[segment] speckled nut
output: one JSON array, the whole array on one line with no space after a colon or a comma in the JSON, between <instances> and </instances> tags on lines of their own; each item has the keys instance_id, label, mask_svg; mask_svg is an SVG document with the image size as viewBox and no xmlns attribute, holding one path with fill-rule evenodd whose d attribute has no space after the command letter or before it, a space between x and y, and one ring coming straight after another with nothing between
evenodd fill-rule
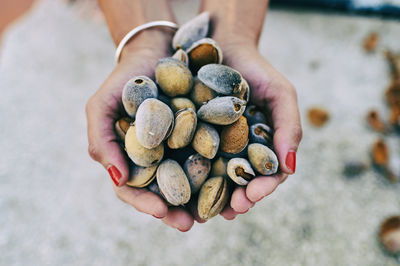
<instances>
[{"instance_id":1,"label":"speckled nut","mask_svg":"<svg viewBox=\"0 0 400 266\"><path fill-rule=\"evenodd\" d=\"M220 139L218 133L215 128L208 124L200 122L195 133L192 143L192 147L201 155L209 159L213 159L217 153L220 141Z\"/></svg>"},{"instance_id":2,"label":"speckled nut","mask_svg":"<svg viewBox=\"0 0 400 266\"><path fill-rule=\"evenodd\" d=\"M135 120L137 138L140 144L144 147L150 149L157 147L169 134L173 127L174 116L170 108L165 104L157 99L151 98L152 99L147 99L139 106L136 117L136 122Z\"/></svg>"},{"instance_id":3,"label":"speckled nut","mask_svg":"<svg viewBox=\"0 0 400 266\"><path fill-rule=\"evenodd\" d=\"M239 93L232 95L238 98L247 102L249 101L250 97L250 88L248 83L242 76L242 81L240 85L240 89Z\"/></svg>"},{"instance_id":4,"label":"speckled nut","mask_svg":"<svg viewBox=\"0 0 400 266\"><path fill-rule=\"evenodd\" d=\"M227 95L236 94L240 93L242 78L241 74L235 70L227 66L218 64L209 64L200 68L197 75L200 80L206 85L210 88L217 92L221 94Z\"/></svg>"},{"instance_id":5,"label":"speckled nut","mask_svg":"<svg viewBox=\"0 0 400 266\"><path fill-rule=\"evenodd\" d=\"M227 203L229 198L229 193L228 189L227 182L224 177L218 176L220 177L213 177L207 180L202 186L199 193L198 202L198 213L200 217L205 220L211 219L213 217L219 214L223 209Z\"/></svg>"},{"instance_id":6,"label":"speckled nut","mask_svg":"<svg viewBox=\"0 0 400 266\"><path fill-rule=\"evenodd\" d=\"M193 43L187 51L189 58L190 63L189 65L192 73L196 73L202 66L215 63L217 64L221 64L223 59L222 51L216 42L212 39L208 38L204 38Z\"/></svg>"},{"instance_id":7,"label":"speckled nut","mask_svg":"<svg viewBox=\"0 0 400 266\"><path fill-rule=\"evenodd\" d=\"M197 192L208 176L209 173L211 168L211 164L210 160L204 157L199 154L194 154L189 157L184 164L183 168L186 175L189 181L191 189L191 193L193 194Z\"/></svg>"},{"instance_id":8,"label":"speckled nut","mask_svg":"<svg viewBox=\"0 0 400 266\"><path fill-rule=\"evenodd\" d=\"M271 148L273 147L273 136L274 132L272 128L265 124L260 123L256 123L250 127L250 143L259 143L267 146Z\"/></svg>"},{"instance_id":9,"label":"speckled nut","mask_svg":"<svg viewBox=\"0 0 400 266\"><path fill-rule=\"evenodd\" d=\"M143 167L132 164L131 164L130 168L129 179L127 183L126 184L133 187L139 187L139 188L148 186L155 178L156 176L156 172L158 165L156 165L148 167Z\"/></svg>"},{"instance_id":10,"label":"speckled nut","mask_svg":"<svg viewBox=\"0 0 400 266\"><path fill-rule=\"evenodd\" d=\"M177 112L175 116L175 125L173 130L167 142L169 148L174 149L179 149L184 147L190 144L193 138L197 125L197 117L195 112L190 108L186 109L183 109Z\"/></svg>"},{"instance_id":11,"label":"speckled nut","mask_svg":"<svg viewBox=\"0 0 400 266\"><path fill-rule=\"evenodd\" d=\"M236 154L243 150L246 146L248 142L249 130L247 123L247 119L242 115L237 121L232 124L225 127L223 129L220 136L221 141L220 144L220 150L224 152Z\"/></svg>"},{"instance_id":12,"label":"speckled nut","mask_svg":"<svg viewBox=\"0 0 400 266\"><path fill-rule=\"evenodd\" d=\"M276 173L277 172L279 163L276 155L271 149L264 145L256 143L248 145L248 156L251 164L255 170L264 175L272 175Z\"/></svg>"},{"instance_id":13,"label":"speckled nut","mask_svg":"<svg viewBox=\"0 0 400 266\"><path fill-rule=\"evenodd\" d=\"M167 159L160 164L157 170L157 182L160 190L162 194L167 201L174 206L178 206L187 203L190 199L191 191L189 182L182 168L177 162L173 160Z\"/></svg>"},{"instance_id":14,"label":"speckled nut","mask_svg":"<svg viewBox=\"0 0 400 266\"><path fill-rule=\"evenodd\" d=\"M248 125L252 125L258 123L266 124L267 122L267 120L264 114L254 105L249 105L251 106L247 106L245 111L244 114L244 115L247 119Z\"/></svg>"},{"instance_id":15,"label":"speckled nut","mask_svg":"<svg viewBox=\"0 0 400 266\"><path fill-rule=\"evenodd\" d=\"M155 75L157 83L165 94L170 97L175 97L175 96L188 94L192 88L193 84L193 78L191 72L183 62L179 60L171 58L165 58L159 60L155 70Z\"/></svg>"},{"instance_id":16,"label":"speckled nut","mask_svg":"<svg viewBox=\"0 0 400 266\"><path fill-rule=\"evenodd\" d=\"M172 45L174 49L181 48L185 50L190 47L192 43L196 41L206 37L209 27L209 22L210 18L208 12L204 12L182 25L177 31L174 36L172 41Z\"/></svg>"},{"instance_id":17,"label":"speckled nut","mask_svg":"<svg viewBox=\"0 0 400 266\"><path fill-rule=\"evenodd\" d=\"M130 159L136 164L143 167L149 167L153 165L157 164L161 161L164 154L164 144L162 143L158 146L152 149L148 149L142 146L138 141L136 134L136 128L133 124L128 130L125 139L125 145L126 151Z\"/></svg>"},{"instance_id":18,"label":"speckled nut","mask_svg":"<svg viewBox=\"0 0 400 266\"><path fill-rule=\"evenodd\" d=\"M194 80L194 86L191 93L190 97L194 104L198 107L202 106L204 104L210 100L215 98L219 94L213 90L208 87L203 83L196 77Z\"/></svg>"},{"instance_id":19,"label":"speckled nut","mask_svg":"<svg viewBox=\"0 0 400 266\"><path fill-rule=\"evenodd\" d=\"M228 175L236 184L241 185L247 185L251 179L255 178L255 174L250 164L246 159L240 158L234 158L230 160L229 161L227 167L227 173Z\"/></svg>"},{"instance_id":20,"label":"speckled nut","mask_svg":"<svg viewBox=\"0 0 400 266\"><path fill-rule=\"evenodd\" d=\"M182 61L187 67L189 64L189 59L188 55L184 50L180 49L178 49L174 54L172 57L172 58Z\"/></svg>"},{"instance_id":21,"label":"speckled nut","mask_svg":"<svg viewBox=\"0 0 400 266\"><path fill-rule=\"evenodd\" d=\"M380 226L379 239L382 245L389 253L396 254L400 254L400 216L393 216L384 220Z\"/></svg>"},{"instance_id":22,"label":"speckled nut","mask_svg":"<svg viewBox=\"0 0 400 266\"><path fill-rule=\"evenodd\" d=\"M180 110L188 108L190 108L196 111L196 108L194 104L190 99L182 97L172 98L171 101L170 106L173 112L175 113Z\"/></svg>"},{"instance_id":23,"label":"speckled nut","mask_svg":"<svg viewBox=\"0 0 400 266\"><path fill-rule=\"evenodd\" d=\"M222 157L219 157L217 160L216 159L212 165L211 171L209 175L210 176L218 176L227 177L227 168L228 160Z\"/></svg>"},{"instance_id":24,"label":"speckled nut","mask_svg":"<svg viewBox=\"0 0 400 266\"><path fill-rule=\"evenodd\" d=\"M133 78L127 82L123 89L122 96L122 102L126 112L127 112L130 117L134 118L136 113L139 106L145 99L150 98L157 98L158 94L158 90L156 84L149 78L145 76L138 76Z\"/></svg>"},{"instance_id":25,"label":"speckled nut","mask_svg":"<svg viewBox=\"0 0 400 266\"><path fill-rule=\"evenodd\" d=\"M231 96L226 96L222 97L218 97L211 100L202 106L200 108L197 113L198 118L202 120L213 124L222 125L228 125L233 123L238 120L243 113L246 106L246 102L235 97Z\"/></svg>"},{"instance_id":26,"label":"speckled nut","mask_svg":"<svg viewBox=\"0 0 400 266\"><path fill-rule=\"evenodd\" d=\"M117 121L116 120L115 126L115 130L117 135L121 141L124 141L125 139L126 133L130 126L130 124L134 121L128 117L124 117L126 118L122 118Z\"/></svg>"}]
</instances>

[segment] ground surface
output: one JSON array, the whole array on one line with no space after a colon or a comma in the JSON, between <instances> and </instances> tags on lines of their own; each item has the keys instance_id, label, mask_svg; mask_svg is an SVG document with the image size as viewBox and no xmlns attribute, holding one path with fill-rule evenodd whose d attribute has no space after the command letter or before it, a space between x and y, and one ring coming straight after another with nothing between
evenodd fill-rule
<instances>
[{"instance_id":1,"label":"ground surface","mask_svg":"<svg viewBox=\"0 0 400 266\"><path fill-rule=\"evenodd\" d=\"M30 15L7 32L4 38L0 60L0 148L2 152L0 163L0 265L355 265L398 265L395 259L384 255L376 241L377 228L384 217L400 212L400 187L388 183L372 170L357 178L349 180L342 175L343 163L350 159L368 160L369 145L379 136L364 124L364 115L373 106L384 114L387 110L382 96L389 80L386 64L381 53L367 55L360 49L360 42L370 30L378 31L382 39L379 48L390 47L399 50L400 23L375 19L279 10L272 10L268 15L260 45L263 54L297 86L304 127L304 138L298 154L297 173L289 179L270 197L263 200L247 213L230 222L218 217L203 225L196 225L186 235L166 226L160 221L136 211L115 198L107 172L87 156L86 124L84 112L85 102L102 82L113 66L113 46L106 28L102 23L80 17L73 9L58 1L46 0L38 4ZM306 119L306 110L313 105L322 105L330 111L331 119L325 127L318 129L311 127ZM174 0L173 4L181 22L193 16L197 2ZM395 171L400 174L400 138L388 137Z\"/></svg>"}]
</instances>

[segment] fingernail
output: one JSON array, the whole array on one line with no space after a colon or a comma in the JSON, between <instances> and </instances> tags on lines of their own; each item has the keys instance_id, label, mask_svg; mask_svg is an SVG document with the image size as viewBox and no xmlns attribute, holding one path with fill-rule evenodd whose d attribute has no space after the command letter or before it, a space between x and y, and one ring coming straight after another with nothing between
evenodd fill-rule
<instances>
[{"instance_id":1,"label":"fingernail","mask_svg":"<svg viewBox=\"0 0 400 266\"><path fill-rule=\"evenodd\" d=\"M111 178L116 186L120 185L119 184L119 181L122 175L121 174L119 170L113 165L111 166L107 169L107 170L110 175Z\"/></svg>"},{"instance_id":2,"label":"fingernail","mask_svg":"<svg viewBox=\"0 0 400 266\"><path fill-rule=\"evenodd\" d=\"M155 215L151 215L154 217L158 219L162 219L164 217L159 217Z\"/></svg>"},{"instance_id":3,"label":"fingernail","mask_svg":"<svg viewBox=\"0 0 400 266\"><path fill-rule=\"evenodd\" d=\"M248 208L246 211L242 212L237 212L240 214L244 214L248 212L249 210Z\"/></svg>"},{"instance_id":4,"label":"fingernail","mask_svg":"<svg viewBox=\"0 0 400 266\"><path fill-rule=\"evenodd\" d=\"M286 158L286 162L285 162L287 167L293 172L291 173L294 173L296 169L296 153L293 151L289 151Z\"/></svg>"},{"instance_id":5,"label":"fingernail","mask_svg":"<svg viewBox=\"0 0 400 266\"><path fill-rule=\"evenodd\" d=\"M177 230L179 230L181 232L187 232L189 230L184 230L177 228Z\"/></svg>"}]
</instances>

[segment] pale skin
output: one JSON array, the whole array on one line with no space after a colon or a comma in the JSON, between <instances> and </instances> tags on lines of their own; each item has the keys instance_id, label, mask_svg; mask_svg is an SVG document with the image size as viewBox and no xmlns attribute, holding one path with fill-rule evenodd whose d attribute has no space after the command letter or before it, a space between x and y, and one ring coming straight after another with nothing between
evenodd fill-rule
<instances>
[{"instance_id":1,"label":"pale skin","mask_svg":"<svg viewBox=\"0 0 400 266\"><path fill-rule=\"evenodd\" d=\"M281 171L277 175L265 177L257 177L250 182L247 187L239 187L234 190L230 203L220 214L227 220L232 220L239 214L245 213L259 201L273 192L295 169L286 164L288 155L296 152L302 136L302 132L295 87L264 58L258 52L257 45L268 7L268 0L255 0L249 1L235 0L227 1L203 0L199 11L209 11L213 22L211 36L221 46L224 56L224 63L239 71L249 83L251 88L251 102L259 106L271 119L275 130L274 139L274 146L278 156ZM189 231L195 222L205 222L197 216L194 206L169 208L161 198L145 189L132 188L125 185L129 174L127 159L116 140L114 129L115 121L124 115L121 99L123 86L133 76L144 75L154 78L154 68L159 58L171 56L170 44L173 34L170 29L152 28L141 32L132 39L123 50L119 63L100 88L89 100L86 107L88 126L89 154L107 169L114 165L120 174L118 185L113 184L116 195L123 201L131 205L139 211L160 218L166 224L181 231ZM128 31L149 21L160 20L175 21L167 0L98 0L106 18L113 40L117 46Z\"/></svg>"}]
</instances>

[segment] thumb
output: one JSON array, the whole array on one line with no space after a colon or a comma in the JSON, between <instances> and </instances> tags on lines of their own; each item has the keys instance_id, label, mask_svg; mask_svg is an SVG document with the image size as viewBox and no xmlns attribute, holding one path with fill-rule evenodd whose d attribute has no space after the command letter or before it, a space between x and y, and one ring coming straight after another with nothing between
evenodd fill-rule
<instances>
[{"instance_id":1,"label":"thumb","mask_svg":"<svg viewBox=\"0 0 400 266\"><path fill-rule=\"evenodd\" d=\"M123 186L128 181L129 175L129 167L127 163L127 160L118 143L114 130L114 112L104 110L105 105L100 102L94 95L88 102L86 106L88 137L89 147L87 148L92 159L102 164L107 170L112 180L116 186Z\"/></svg>"}]
</instances>

